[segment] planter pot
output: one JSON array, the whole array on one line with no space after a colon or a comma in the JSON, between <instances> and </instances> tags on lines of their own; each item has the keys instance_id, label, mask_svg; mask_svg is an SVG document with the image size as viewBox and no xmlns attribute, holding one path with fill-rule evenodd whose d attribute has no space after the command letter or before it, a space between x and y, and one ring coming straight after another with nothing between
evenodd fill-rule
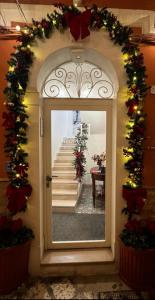
<instances>
[{"instance_id":1,"label":"planter pot","mask_svg":"<svg viewBox=\"0 0 155 300\"><path fill-rule=\"evenodd\" d=\"M154 288L155 286L155 249L153 249L137 250L131 247L125 246L121 240L120 245L120 257L119 274L121 278L127 285L136 290L141 291L150 290Z\"/></svg>"},{"instance_id":2,"label":"planter pot","mask_svg":"<svg viewBox=\"0 0 155 300\"><path fill-rule=\"evenodd\" d=\"M27 278L28 274L28 267L29 257L30 245L31 241L28 241L23 244L22 244L12 247L4 249L0 249L0 294L6 294L14 290L15 289Z\"/></svg>"}]
</instances>

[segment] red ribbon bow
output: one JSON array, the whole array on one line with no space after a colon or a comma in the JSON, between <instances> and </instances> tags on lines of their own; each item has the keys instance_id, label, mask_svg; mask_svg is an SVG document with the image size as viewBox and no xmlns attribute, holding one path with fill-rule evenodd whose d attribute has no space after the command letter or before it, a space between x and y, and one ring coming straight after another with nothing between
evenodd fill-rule
<instances>
[{"instance_id":1,"label":"red ribbon bow","mask_svg":"<svg viewBox=\"0 0 155 300\"><path fill-rule=\"evenodd\" d=\"M89 31L88 27L90 23L91 14L91 10L87 10L77 15L76 15L71 12L67 12L65 15L65 17L68 27L69 25L70 31L75 40L78 40L79 38L83 39L89 35L90 35L90 31Z\"/></svg>"}]
</instances>

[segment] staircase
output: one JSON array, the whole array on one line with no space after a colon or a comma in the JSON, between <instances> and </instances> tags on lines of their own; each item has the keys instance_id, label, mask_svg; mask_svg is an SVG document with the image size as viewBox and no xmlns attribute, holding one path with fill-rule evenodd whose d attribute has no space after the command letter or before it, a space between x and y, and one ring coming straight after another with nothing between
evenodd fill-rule
<instances>
[{"instance_id":1,"label":"staircase","mask_svg":"<svg viewBox=\"0 0 155 300\"><path fill-rule=\"evenodd\" d=\"M58 177L53 178L52 183L52 210L55 212L74 212L77 202L79 194L80 187L79 182L75 179L76 173L76 172L73 165L74 157L73 153L73 149L75 145L74 143L74 139L69 138L67 139L65 138L60 148L55 161L54 162L54 166L52 170L52 175Z\"/></svg>"}]
</instances>

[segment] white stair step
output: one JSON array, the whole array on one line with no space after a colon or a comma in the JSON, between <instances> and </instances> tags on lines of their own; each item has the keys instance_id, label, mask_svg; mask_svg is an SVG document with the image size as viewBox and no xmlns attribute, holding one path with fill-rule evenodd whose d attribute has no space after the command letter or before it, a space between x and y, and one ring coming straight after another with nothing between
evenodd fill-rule
<instances>
[{"instance_id":1,"label":"white stair step","mask_svg":"<svg viewBox=\"0 0 155 300\"><path fill-rule=\"evenodd\" d=\"M53 183L61 183L72 184L76 184L80 183L76 180L62 179L54 178L52 182Z\"/></svg>"},{"instance_id":2,"label":"white stair step","mask_svg":"<svg viewBox=\"0 0 155 300\"><path fill-rule=\"evenodd\" d=\"M52 183L52 188L55 189L67 189L71 190L71 189L75 190L76 189L77 191L78 187L78 182L76 180L72 180L58 179L60 180L56 179L58 180L53 180Z\"/></svg>"},{"instance_id":3,"label":"white stair step","mask_svg":"<svg viewBox=\"0 0 155 300\"><path fill-rule=\"evenodd\" d=\"M64 157L68 156L71 157L69 156L73 157L74 157L74 156L73 152L60 152L56 155L59 156L66 156Z\"/></svg>"},{"instance_id":4,"label":"white stair step","mask_svg":"<svg viewBox=\"0 0 155 300\"><path fill-rule=\"evenodd\" d=\"M55 165L52 170L55 171L59 171L63 170L61 171L65 170L68 171L66 170L70 171L74 171L74 166L73 165L71 166L65 166L61 165L63 166Z\"/></svg>"},{"instance_id":5,"label":"white stair step","mask_svg":"<svg viewBox=\"0 0 155 300\"><path fill-rule=\"evenodd\" d=\"M52 203L52 211L55 212L74 212L76 204L76 201L74 200L67 201L65 200L53 200Z\"/></svg>"},{"instance_id":6,"label":"white stair step","mask_svg":"<svg viewBox=\"0 0 155 300\"><path fill-rule=\"evenodd\" d=\"M63 162L65 163L57 162L55 160L54 164L54 168L55 166L59 166L66 167L73 166L72 162Z\"/></svg>"},{"instance_id":7,"label":"white stair step","mask_svg":"<svg viewBox=\"0 0 155 300\"><path fill-rule=\"evenodd\" d=\"M58 175L63 174L66 175L64 174L69 175L75 175L76 173L77 172L73 171L64 170L63 172L61 171L54 171L52 175L60 176Z\"/></svg>"},{"instance_id":8,"label":"white stair step","mask_svg":"<svg viewBox=\"0 0 155 300\"><path fill-rule=\"evenodd\" d=\"M60 151L64 151L65 152L70 151L68 152L73 151L74 151L74 147L72 146L61 146L60 149Z\"/></svg>"},{"instance_id":9,"label":"white stair step","mask_svg":"<svg viewBox=\"0 0 155 300\"><path fill-rule=\"evenodd\" d=\"M76 190L70 191L72 190L67 190L63 189L65 190L53 189L52 191L52 195L70 195L68 196L73 195L77 195L77 191Z\"/></svg>"},{"instance_id":10,"label":"white stair step","mask_svg":"<svg viewBox=\"0 0 155 300\"><path fill-rule=\"evenodd\" d=\"M65 174L61 172L61 173L57 174L56 173L57 179L63 179L61 180L65 179L74 180L76 176L75 174L65 173Z\"/></svg>"},{"instance_id":11,"label":"white stair step","mask_svg":"<svg viewBox=\"0 0 155 300\"><path fill-rule=\"evenodd\" d=\"M52 200L75 200L76 202L77 198L77 190L65 190L61 189L57 190L52 189Z\"/></svg>"},{"instance_id":12,"label":"white stair step","mask_svg":"<svg viewBox=\"0 0 155 300\"><path fill-rule=\"evenodd\" d=\"M58 157L57 158L55 161L56 163L60 163L69 162L67 163L71 162L70 163L74 161L74 157L68 157L70 156L66 157L60 157L62 156Z\"/></svg>"}]
</instances>

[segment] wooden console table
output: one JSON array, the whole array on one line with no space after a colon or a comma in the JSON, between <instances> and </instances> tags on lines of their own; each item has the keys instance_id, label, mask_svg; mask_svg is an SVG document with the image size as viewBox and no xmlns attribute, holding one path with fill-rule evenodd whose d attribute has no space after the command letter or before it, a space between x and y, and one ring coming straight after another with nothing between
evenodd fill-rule
<instances>
[{"instance_id":1,"label":"wooden console table","mask_svg":"<svg viewBox=\"0 0 155 300\"><path fill-rule=\"evenodd\" d=\"M90 171L92 179L92 188L93 204L94 208L95 206L96 190L96 181L102 181L103 183L103 192L105 195L105 169L103 173L101 173L98 169L98 167L92 167Z\"/></svg>"}]
</instances>

